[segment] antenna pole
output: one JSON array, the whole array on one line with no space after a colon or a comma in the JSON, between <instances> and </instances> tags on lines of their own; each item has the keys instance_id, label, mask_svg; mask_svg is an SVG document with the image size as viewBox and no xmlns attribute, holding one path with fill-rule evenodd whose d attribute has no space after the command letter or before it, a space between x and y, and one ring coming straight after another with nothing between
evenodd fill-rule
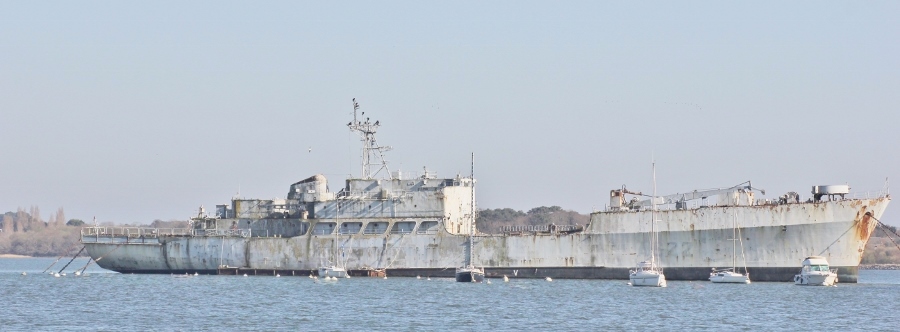
<instances>
[{"instance_id":1,"label":"antenna pole","mask_svg":"<svg viewBox=\"0 0 900 332\"><path fill-rule=\"evenodd\" d=\"M379 146L376 142L375 135L380 124L378 120L373 123L367 118L362 119L363 111L358 120L357 115L357 111L360 105L353 98L354 118L352 122L348 123L350 130L357 133L360 137L363 144L361 164L362 171L361 176L364 179L370 179L382 170L388 171L388 178L392 178L390 172L384 159L383 153L392 149L390 146ZM372 170L376 165L378 167L373 173ZM373 162L373 156L379 162Z\"/></svg>"}]
</instances>

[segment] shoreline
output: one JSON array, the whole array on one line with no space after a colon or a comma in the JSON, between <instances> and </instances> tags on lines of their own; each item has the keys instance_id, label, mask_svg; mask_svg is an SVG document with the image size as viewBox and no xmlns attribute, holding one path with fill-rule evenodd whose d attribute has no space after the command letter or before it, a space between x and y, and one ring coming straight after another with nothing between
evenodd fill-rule
<instances>
[{"instance_id":1,"label":"shoreline","mask_svg":"<svg viewBox=\"0 0 900 332\"><path fill-rule=\"evenodd\" d=\"M0 258L34 258L31 256L22 255L10 254L0 254Z\"/></svg>"},{"instance_id":2,"label":"shoreline","mask_svg":"<svg viewBox=\"0 0 900 332\"><path fill-rule=\"evenodd\" d=\"M900 270L900 264L860 264L859 266L859 270Z\"/></svg>"}]
</instances>

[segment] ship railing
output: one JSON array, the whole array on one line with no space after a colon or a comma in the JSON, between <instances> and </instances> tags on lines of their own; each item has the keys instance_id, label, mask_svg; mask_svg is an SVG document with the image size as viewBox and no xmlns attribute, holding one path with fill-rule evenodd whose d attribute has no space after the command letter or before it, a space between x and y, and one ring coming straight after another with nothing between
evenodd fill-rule
<instances>
[{"instance_id":1,"label":"ship railing","mask_svg":"<svg viewBox=\"0 0 900 332\"><path fill-rule=\"evenodd\" d=\"M191 235L201 237L251 237L251 229L193 229Z\"/></svg>"},{"instance_id":2,"label":"ship railing","mask_svg":"<svg viewBox=\"0 0 900 332\"><path fill-rule=\"evenodd\" d=\"M383 197L380 192L364 191L358 191L348 192L343 190L339 192L336 198L338 200L382 200L386 199L411 198L412 191L399 190L393 191L388 192L389 197Z\"/></svg>"},{"instance_id":3,"label":"ship railing","mask_svg":"<svg viewBox=\"0 0 900 332\"><path fill-rule=\"evenodd\" d=\"M873 191L857 192L853 192L844 195L843 199L869 199L880 198L888 196L889 192L886 190L882 190L880 191Z\"/></svg>"},{"instance_id":4,"label":"ship railing","mask_svg":"<svg viewBox=\"0 0 900 332\"><path fill-rule=\"evenodd\" d=\"M157 239L161 236L186 236L191 234L190 229L182 228L152 228L130 227L102 227L97 226L93 227L85 227L81 229L81 234L82 242L92 242L99 243L104 242L119 243L117 242L129 243L133 241L144 242Z\"/></svg>"},{"instance_id":5,"label":"ship railing","mask_svg":"<svg viewBox=\"0 0 900 332\"><path fill-rule=\"evenodd\" d=\"M332 229L315 229L312 231L312 235L329 235L334 233L334 230Z\"/></svg>"},{"instance_id":6,"label":"ship railing","mask_svg":"<svg viewBox=\"0 0 900 332\"><path fill-rule=\"evenodd\" d=\"M502 233L548 233L552 231L559 232L570 232L579 230L581 226L579 225L509 225L507 226L501 226L500 229Z\"/></svg>"},{"instance_id":7,"label":"ship railing","mask_svg":"<svg viewBox=\"0 0 900 332\"><path fill-rule=\"evenodd\" d=\"M844 194L842 198L839 194L832 197L823 197L819 202L826 202L832 200L837 201L859 199L876 199L890 196L889 191L885 190L873 191L853 192L846 194ZM808 198L805 200L801 200L798 202L789 202L787 203L781 202L777 199L771 199L759 198L754 201L754 205L779 205L784 204L807 203L812 202L812 198Z\"/></svg>"},{"instance_id":8,"label":"ship railing","mask_svg":"<svg viewBox=\"0 0 900 332\"><path fill-rule=\"evenodd\" d=\"M143 241L157 239L164 236L218 236L241 237L250 237L251 233L249 229L200 229L178 228L153 228L131 227L85 227L81 229L81 237L83 242L122 242L129 243L133 240Z\"/></svg>"},{"instance_id":9,"label":"ship railing","mask_svg":"<svg viewBox=\"0 0 900 332\"><path fill-rule=\"evenodd\" d=\"M384 234L386 230L387 229L381 228L371 229L367 228L364 230L364 234L369 235Z\"/></svg>"}]
</instances>

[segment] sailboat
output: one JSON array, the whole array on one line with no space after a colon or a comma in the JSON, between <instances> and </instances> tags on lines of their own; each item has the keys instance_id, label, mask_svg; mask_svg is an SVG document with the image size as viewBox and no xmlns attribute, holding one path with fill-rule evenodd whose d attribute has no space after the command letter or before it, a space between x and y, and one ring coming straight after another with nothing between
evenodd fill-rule
<instances>
[{"instance_id":1,"label":"sailboat","mask_svg":"<svg viewBox=\"0 0 900 332\"><path fill-rule=\"evenodd\" d=\"M629 275L630 285L635 286L666 287L666 280L662 270L658 265L656 261L656 253L658 246L658 234L655 227L656 221L656 189L655 166L655 161L653 164L653 194L651 204L651 223L650 244L651 252L649 261L642 261L638 263L636 269L630 271Z\"/></svg>"},{"instance_id":2,"label":"sailboat","mask_svg":"<svg viewBox=\"0 0 900 332\"><path fill-rule=\"evenodd\" d=\"M468 253L465 265L456 269L455 274L455 278L457 282L483 282L485 274L483 268L475 267L473 263L473 237L475 229L475 215L476 211L475 204L475 193L474 188L475 184L474 169L474 152L472 158L471 181L470 185L471 191L471 200L470 204L471 210L469 216L470 225L469 230L469 235L467 241L467 249Z\"/></svg>"},{"instance_id":3,"label":"sailboat","mask_svg":"<svg viewBox=\"0 0 900 332\"><path fill-rule=\"evenodd\" d=\"M332 263L331 265L321 267L318 269L318 273L319 277L326 278L326 281L329 278L345 278L348 276L347 272L344 268L337 265L340 256L338 254L338 246L340 231L339 222L335 222L334 239L334 247ZM340 213L340 202L337 206L337 216L339 219Z\"/></svg>"},{"instance_id":4,"label":"sailboat","mask_svg":"<svg viewBox=\"0 0 900 332\"><path fill-rule=\"evenodd\" d=\"M737 241L741 241L742 257L744 257L743 250L742 239L739 237L736 225L736 216L733 216L733 235L731 240L733 244L732 261L732 267L727 269L717 270L714 268L710 275L709 280L714 283L737 283L748 284L750 283L749 274L746 267L746 259L744 262L744 274L742 274L737 271L736 260L736 251Z\"/></svg>"}]
</instances>

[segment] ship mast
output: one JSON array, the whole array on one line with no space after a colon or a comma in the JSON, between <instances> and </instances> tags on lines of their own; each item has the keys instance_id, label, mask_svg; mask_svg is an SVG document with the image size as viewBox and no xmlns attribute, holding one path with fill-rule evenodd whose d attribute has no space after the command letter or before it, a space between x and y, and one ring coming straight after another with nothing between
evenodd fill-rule
<instances>
[{"instance_id":1,"label":"ship mast","mask_svg":"<svg viewBox=\"0 0 900 332\"><path fill-rule=\"evenodd\" d=\"M357 112L359 109L359 105L353 97L353 121L347 124L350 130L357 133L360 137L363 144L361 166L362 166L361 179L371 179L383 169L387 172L389 178L393 179L387 167L387 163L384 158L383 153L392 149L390 146L379 146L376 141L375 136L377 130L380 125L380 121L370 122L369 118L362 119L365 113L362 111L358 121L357 116Z\"/></svg>"}]
</instances>

